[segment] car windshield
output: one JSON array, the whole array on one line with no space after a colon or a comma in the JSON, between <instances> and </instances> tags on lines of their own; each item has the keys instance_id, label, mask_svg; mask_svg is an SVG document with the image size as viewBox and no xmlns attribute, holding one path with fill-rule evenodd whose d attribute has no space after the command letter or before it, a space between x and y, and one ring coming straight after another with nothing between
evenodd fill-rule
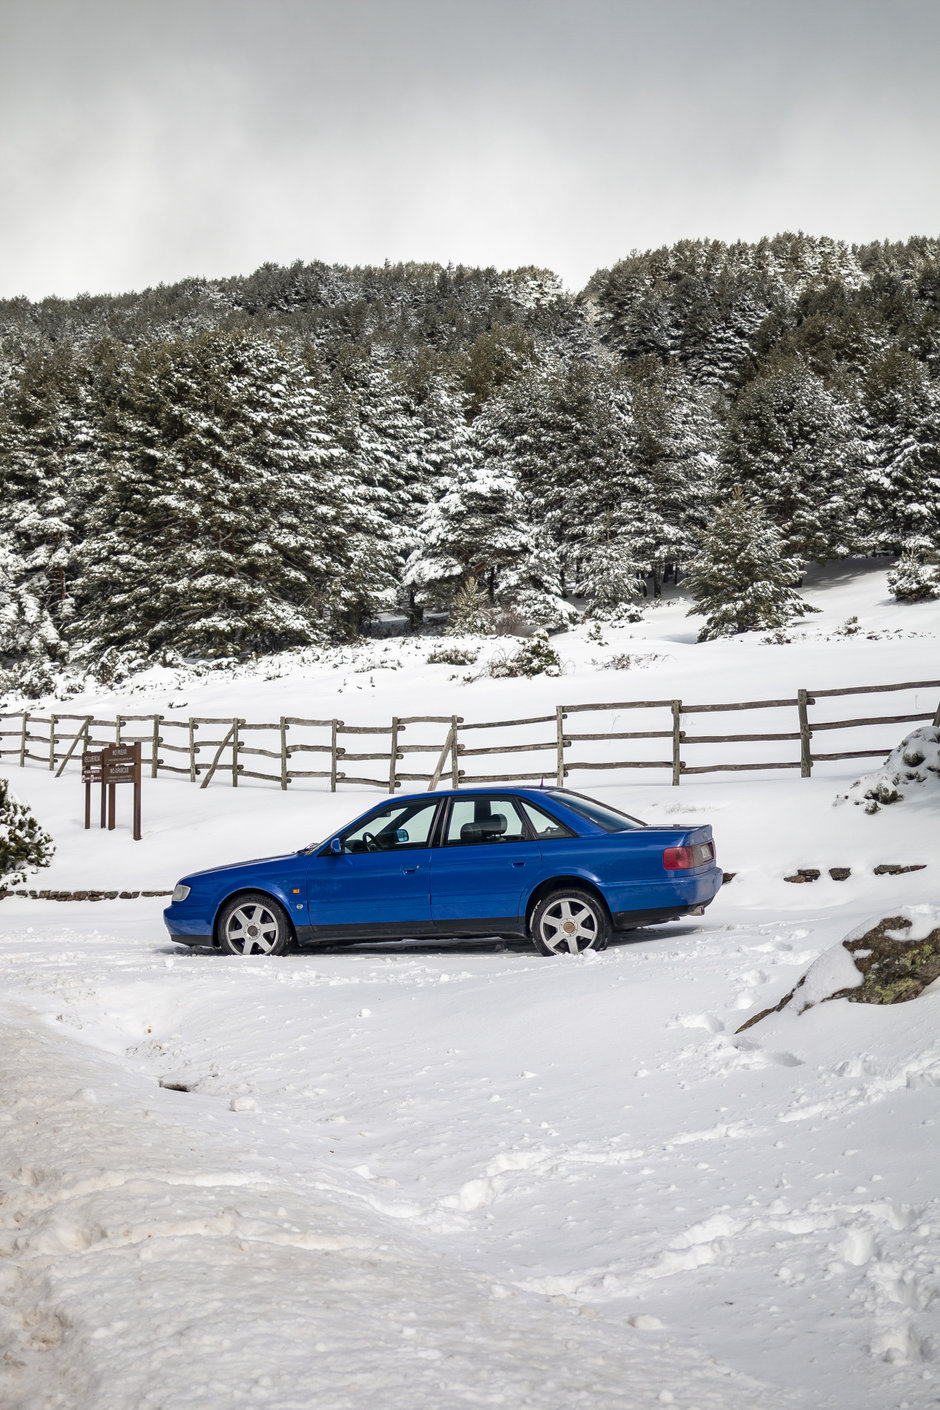
<instances>
[{"instance_id":1,"label":"car windshield","mask_svg":"<svg viewBox=\"0 0 940 1410\"><path fill-rule=\"evenodd\" d=\"M552 794L569 809L601 827L604 831L611 832L624 831L646 826L642 821L589 797L564 790L553 790Z\"/></svg>"}]
</instances>

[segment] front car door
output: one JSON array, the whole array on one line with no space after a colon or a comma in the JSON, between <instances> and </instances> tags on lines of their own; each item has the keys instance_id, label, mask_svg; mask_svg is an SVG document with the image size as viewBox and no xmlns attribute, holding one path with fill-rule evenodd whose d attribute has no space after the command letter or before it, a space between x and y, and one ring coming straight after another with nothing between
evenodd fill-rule
<instances>
[{"instance_id":1,"label":"front car door","mask_svg":"<svg viewBox=\"0 0 940 1410\"><path fill-rule=\"evenodd\" d=\"M429 890L431 843L435 819L442 802L436 799L392 802L374 811L340 836L342 850L339 855L325 850L309 860L308 883L309 926L305 938L315 939L337 932L351 939L428 933L431 927Z\"/></svg>"},{"instance_id":2,"label":"front car door","mask_svg":"<svg viewBox=\"0 0 940 1410\"><path fill-rule=\"evenodd\" d=\"M539 845L533 840L517 802L505 794L461 794L450 799L439 846L431 853L431 918L439 934L516 934L524 932L524 900L534 883L541 860Z\"/></svg>"}]
</instances>

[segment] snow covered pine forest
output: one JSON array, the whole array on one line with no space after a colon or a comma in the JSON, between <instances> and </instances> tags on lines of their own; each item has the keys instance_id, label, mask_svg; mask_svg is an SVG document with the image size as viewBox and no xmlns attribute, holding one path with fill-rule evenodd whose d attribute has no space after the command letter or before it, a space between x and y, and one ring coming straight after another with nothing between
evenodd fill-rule
<instances>
[{"instance_id":1,"label":"snow covered pine forest","mask_svg":"<svg viewBox=\"0 0 940 1410\"><path fill-rule=\"evenodd\" d=\"M372 727L404 713L493 721L547 716L565 702L792 700L797 692L912 683L906 690L814 704L813 720L859 718L813 740L813 773L802 778L792 712L762 712L776 742L736 746L758 761L788 757L791 770L685 775L609 768L643 713L622 709L574 785L653 823L711 823L728 881L704 916L615 937L607 951L546 961L523 943L385 944L231 961L166 940L158 894L192 869L302 847L382 797L350 784L145 778L143 842L133 842L122 795L116 832L85 831L75 759L58 779L42 754L19 767L19 735L0 738L0 977L0 1404L4 1410L232 1410L438 1410L485 1405L546 1410L923 1410L940 1405L937 958L940 941L940 688L940 242L863 247L790 235L748 246L690 242L627 259L572 296L546 271L300 266L113 297L0 303L0 712L41 716L319 717ZM879 940L860 940L882 919L900 956L932 946L909 1002L850 1002ZM63 903L51 895L96 889L126 896ZM718 736L754 717L705 715ZM43 870L15 882L17 847ZM884 754L856 761L823 756L884 745ZM725 744L703 744L697 759L724 759Z\"/></svg>"},{"instance_id":2,"label":"snow covered pine forest","mask_svg":"<svg viewBox=\"0 0 940 1410\"><path fill-rule=\"evenodd\" d=\"M451 607L461 588L533 626L559 627L574 619L571 604L603 618L629 611L694 558L714 512L734 490L774 535L773 553L807 563L881 552L904 555L898 594L930 591L940 518L940 244L931 240L854 248L797 234L748 245L690 242L625 259L573 296L549 272L403 266L356 270L322 265L266 266L247 278L197 280L123 296L0 302L0 661L10 688L41 694L65 661L115 674L153 657L226 656L351 639L383 609L404 608L416 624L427 609Z\"/></svg>"}]
</instances>

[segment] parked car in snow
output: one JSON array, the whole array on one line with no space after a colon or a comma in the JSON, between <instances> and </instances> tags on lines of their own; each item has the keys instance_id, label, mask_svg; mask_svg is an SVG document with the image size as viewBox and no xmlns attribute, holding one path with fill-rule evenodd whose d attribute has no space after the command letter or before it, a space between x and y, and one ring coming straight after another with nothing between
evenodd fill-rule
<instances>
[{"instance_id":1,"label":"parked car in snow","mask_svg":"<svg viewBox=\"0 0 940 1410\"><path fill-rule=\"evenodd\" d=\"M282 954L289 946L423 937L528 936L543 956L605 948L610 932L702 912L722 885L710 826L652 827L595 799L563 788L464 789L385 800L326 840L291 854L231 865L184 876L164 914L171 939L187 945L212 946L230 954Z\"/></svg>"}]
</instances>

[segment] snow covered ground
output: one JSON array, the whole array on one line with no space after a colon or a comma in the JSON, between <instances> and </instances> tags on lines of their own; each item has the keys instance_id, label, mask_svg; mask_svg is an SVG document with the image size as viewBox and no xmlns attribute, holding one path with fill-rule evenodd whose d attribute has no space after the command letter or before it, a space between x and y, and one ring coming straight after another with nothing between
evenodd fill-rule
<instances>
[{"instance_id":1,"label":"snow covered ground","mask_svg":"<svg viewBox=\"0 0 940 1410\"><path fill-rule=\"evenodd\" d=\"M805 781L793 774L707 775L674 789L651 774L578 776L575 783L651 820L711 821L730 882L701 921L657 927L616 941L605 953L545 961L520 944L390 945L234 961L168 943L156 899L72 904L12 897L0 903L3 1101L0 1116L0 1404L7 1410L257 1405L435 1410L462 1404L563 1409L572 1406L867 1410L940 1405L940 1201L937 1186L940 991L893 1008L827 1003L799 1015L786 1010L738 1036L743 1020L778 1001L815 959L866 920L940 900L940 810L927 788L873 816L833 800L861 770L831 763ZM940 678L940 605L889 603L882 566L859 565L822 575L806 594L824 609L775 646L753 638L700 645L679 600L593 643L582 629L553 640L570 668L561 680L463 682L464 671L426 665L427 643L371 643L357 659L387 666L357 674L352 652L267 680L270 671L209 672L202 680L153 677L140 688L87 699L101 713L155 709L264 718L292 712L376 723L418 709L484 719L584 699L769 697L806 688ZM9 767L2 771L55 836L59 854L35 886L165 888L192 867L300 846L366 806L375 792L192 785L174 780L145 781L143 843L117 833L83 832L77 779ZM590 662L624 649L663 657L629 673L600 670ZM904 876L874 875L877 863L927 864ZM807 886L782 880L800 866L823 871ZM851 867L849 880L831 881L828 867ZM837 634L857 614L862 633Z\"/></svg>"}]
</instances>

